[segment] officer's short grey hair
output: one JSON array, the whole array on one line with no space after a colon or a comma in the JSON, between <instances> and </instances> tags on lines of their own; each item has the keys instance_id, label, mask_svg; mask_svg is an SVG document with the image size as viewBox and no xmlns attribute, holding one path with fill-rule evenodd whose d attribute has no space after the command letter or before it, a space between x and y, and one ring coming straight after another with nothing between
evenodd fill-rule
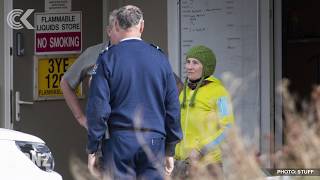
<instances>
[{"instance_id":1,"label":"officer's short grey hair","mask_svg":"<svg viewBox=\"0 0 320 180\"><path fill-rule=\"evenodd\" d=\"M120 28L124 29L125 30L132 27L138 25L142 20L143 22L143 15L142 11L137 7L132 5L129 5L119 8L117 14L116 13L117 20L119 24Z\"/></svg>"}]
</instances>

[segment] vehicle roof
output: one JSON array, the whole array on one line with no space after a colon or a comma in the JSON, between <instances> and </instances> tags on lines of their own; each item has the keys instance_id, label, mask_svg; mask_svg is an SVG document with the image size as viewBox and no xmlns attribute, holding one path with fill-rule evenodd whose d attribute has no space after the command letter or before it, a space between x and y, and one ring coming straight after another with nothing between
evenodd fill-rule
<instances>
[{"instance_id":1,"label":"vehicle roof","mask_svg":"<svg viewBox=\"0 0 320 180\"><path fill-rule=\"evenodd\" d=\"M44 141L36 136L21 132L9 129L0 128L0 140L6 140L21 141L36 142L40 143L44 143Z\"/></svg>"}]
</instances>

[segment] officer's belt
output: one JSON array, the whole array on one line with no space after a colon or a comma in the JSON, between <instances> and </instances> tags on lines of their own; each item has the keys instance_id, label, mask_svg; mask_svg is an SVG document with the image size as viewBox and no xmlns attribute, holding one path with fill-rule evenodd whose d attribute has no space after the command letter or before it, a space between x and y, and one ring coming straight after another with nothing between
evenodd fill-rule
<instances>
[{"instance_id":1,"label":"officer's belt","mask_svg":"<svg viewBox=\"0 0 320 180\"><path fill-rule=\"evenodd\" d=\"M144 128L128 127L112 126L110 128L109 126L109 130L112 132L117 131L127 131L142 132L155 132L159 133L160 132L149 128Z\"/></svg>"}]
</instances>

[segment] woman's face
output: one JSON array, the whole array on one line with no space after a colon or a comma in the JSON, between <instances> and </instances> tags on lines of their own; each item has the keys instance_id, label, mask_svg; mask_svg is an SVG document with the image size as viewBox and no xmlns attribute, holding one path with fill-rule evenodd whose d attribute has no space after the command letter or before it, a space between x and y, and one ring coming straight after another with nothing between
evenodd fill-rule
<instances>
[{"instance_id":1,"label":"woman's face","mask_svg":"<svg viewBox=\"0 0 320 180\"><path fill-rule=\"evenodd\" d=\"M185 65L186 70L188 79L191 80L195 80L200 79L202 75L203 67L202 63L198 60L194 58L188 58Z\"/></svg>"}]
</instances>

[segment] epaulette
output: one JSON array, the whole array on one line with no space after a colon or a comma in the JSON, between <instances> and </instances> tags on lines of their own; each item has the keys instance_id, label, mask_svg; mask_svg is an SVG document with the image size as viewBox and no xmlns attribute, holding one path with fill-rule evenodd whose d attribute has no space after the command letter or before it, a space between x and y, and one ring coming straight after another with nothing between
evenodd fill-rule
<instances>
[{"instance_id":1,"label":"epaulette","mask_svg":"<svg viewBox=\"0 0 320 180\"><path fill-rule=\"evenodd\" d=\"M155 45L155 44L150 43L150 45L163 53L163 51L160 47Z\"/></svg>"},{"instance_id":2,"label":"epaulette","mask_svg":"<svg viewBox=\"0 0 320 180\"><path fill-rule=\"evenodd\" d=\"M109 50L109 49L113 47L114 46L109 43L106 47L105 45L105 48L100 51L100 55L104 53Z\"/></svg>"}]
</instances>

